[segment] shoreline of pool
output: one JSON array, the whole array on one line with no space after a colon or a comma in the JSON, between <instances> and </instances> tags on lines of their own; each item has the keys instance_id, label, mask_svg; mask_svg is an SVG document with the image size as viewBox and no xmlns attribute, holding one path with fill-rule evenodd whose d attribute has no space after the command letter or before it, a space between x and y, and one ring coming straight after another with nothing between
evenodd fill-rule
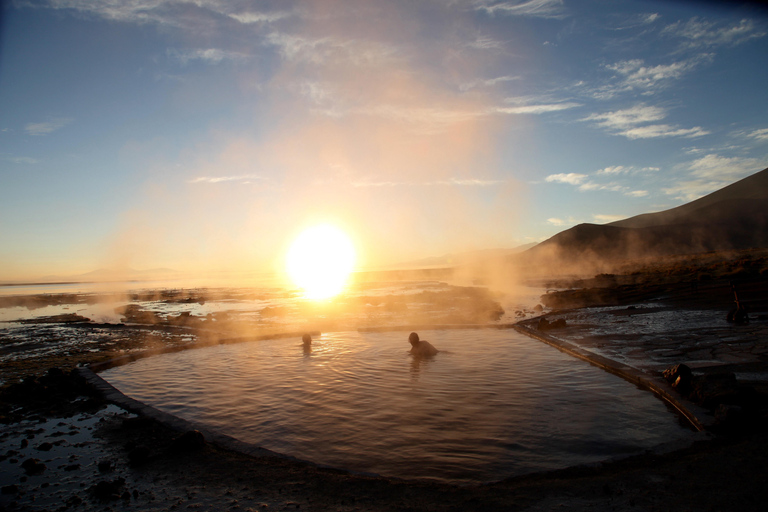
<instances>
[{"instance_id":1,"label":"shoreline of pool","mask_svg":"<svg viewBox=\"0 0 768 512\"><path fill-rule=\"evenodd\" d=\"M391 332L421 330L495 329L509 329L514 330L532 339L549 345L571 356L584 361L650 392L672 407L697 431L683 439L664 442L638 452L609 457L596 462L537 472L527 473L523 476L581 467L598 467L644 453L663 454L690 447L695 442L707 439L711 436L706 430L713 422L706 417L706 411L694 404L674 396L664 381L644 374L638 370L582 349L576 345L553 338L522 325L526 321L513 324L450 324L397 326L358 329L359 332ZM300 337L300 333L290 333L272 335L234 338L223 340L215 344L191 344L177 347L149 350L79 367L77 372L108 401L128 411L153 420L179 433L195 430L200 432L207 441L223 449L254 457L269 457L292 461L323 469L338 471L351 475L381 478L391 480L436 482L428 478L407 479L357 471L322 464L267 449L252 443L245 442L210 428L206 424L192 422L166 412L129 397L97 374L102 371L156 355L232 343ZM510 477L502 477L497 481L475 483L475 485L488 485L502 481ZM320 332L312 331L311 335L316 336Z\"/></svg>"}]
</instances>

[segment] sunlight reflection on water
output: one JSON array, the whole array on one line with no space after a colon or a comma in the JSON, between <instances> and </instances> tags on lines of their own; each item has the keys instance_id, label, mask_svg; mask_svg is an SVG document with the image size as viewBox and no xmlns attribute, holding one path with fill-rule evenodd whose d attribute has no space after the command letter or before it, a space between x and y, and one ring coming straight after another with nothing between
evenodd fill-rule
<instances>
[{"instance_id":1,"label":"sunlight reflection on water","mask_svg":"<svg viewBox=\"0 0 768 512\"><path fill-rule=\"evenodd\" d=\"M407 333L330 333L315 338L311 352L303 352L300 340L275 340L220 346L152 357L101 373L104 378L130 396L191 421L197 421L236 438L303 459L353 470L406 478L430 478L461 483L498 480L510 476L586 463L640 450L690 434L658 399L618 378L513 331L481 330L421 331L421 335L442 350L434 359L418 361L408 354Z\"/></svg>"}]
</instances>

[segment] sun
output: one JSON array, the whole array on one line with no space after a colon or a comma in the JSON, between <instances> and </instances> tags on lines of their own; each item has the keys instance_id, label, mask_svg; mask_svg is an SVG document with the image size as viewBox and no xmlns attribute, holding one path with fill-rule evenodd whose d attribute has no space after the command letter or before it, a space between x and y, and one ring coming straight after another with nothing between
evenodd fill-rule
<instances>
[{"instance_id":1,"label":"sun","mask_svg":"<svg viewBox=\"0 0 768 512\"><path fill-rule=\"evenodd\" d=\"M306 229L295 239L288 252L286 260L287 272L294 283L305 291L305 297L313 299L325 299L336 295L342 291L354 266L355 258L355 252L352 242L344 232L331 225L323 224Z\"/></svg>"}]
</instances>

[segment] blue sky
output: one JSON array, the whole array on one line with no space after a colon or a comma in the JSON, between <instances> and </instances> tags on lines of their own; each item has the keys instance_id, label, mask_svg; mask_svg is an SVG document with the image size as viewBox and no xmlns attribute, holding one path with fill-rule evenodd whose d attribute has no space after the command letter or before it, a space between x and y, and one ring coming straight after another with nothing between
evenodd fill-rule
<instances>
[{"instance_id":1,"label":"blue sky","mask_svg":"<svg viewBox=\"0 0 768 512\"><path fill-rule=\"evenodd\" d=\"M6 3L3 11L0 68L0 280L83 272L106 266L165 267L198 272L279 268L291 241L306 227L323 221L335 224L352 236L361 265L371 266L476 249L510 247L541 240L580 222L600 223L677 206L768 167L768 13L757 7L728 7L712 2L549 0L297 1L33 0Z\"/></svg>"}]
</instances>

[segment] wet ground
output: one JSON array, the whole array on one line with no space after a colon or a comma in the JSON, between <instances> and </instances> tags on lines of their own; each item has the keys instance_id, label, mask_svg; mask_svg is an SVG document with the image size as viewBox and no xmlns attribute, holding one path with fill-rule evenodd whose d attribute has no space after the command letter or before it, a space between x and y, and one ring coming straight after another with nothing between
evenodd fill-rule
<instances>
[{"instance_id":1,"label":"wet ground","mask_svg":"<svg viewBox=\"0 0 768 512\"><path fill-rule=\"evenodd\" d=\"M726 311L711 310L683 309L662 304L636 304L628 306L598 307L552 314L547 317L552 321L561 318L566 321L566 328L548 331L548 335L554 338L572 342L595 353L649 373L659 373L670 366L683 362L694 369L722 365L744 365L749 368L755 368L768 361L768 319L763 315L754 315L754 319L748 324L737 324L726 322ZM752 378L768 379L768 374L758 374L753 371L744 371L744 377L749 373Z\"/></svg>"}]
</instances>

